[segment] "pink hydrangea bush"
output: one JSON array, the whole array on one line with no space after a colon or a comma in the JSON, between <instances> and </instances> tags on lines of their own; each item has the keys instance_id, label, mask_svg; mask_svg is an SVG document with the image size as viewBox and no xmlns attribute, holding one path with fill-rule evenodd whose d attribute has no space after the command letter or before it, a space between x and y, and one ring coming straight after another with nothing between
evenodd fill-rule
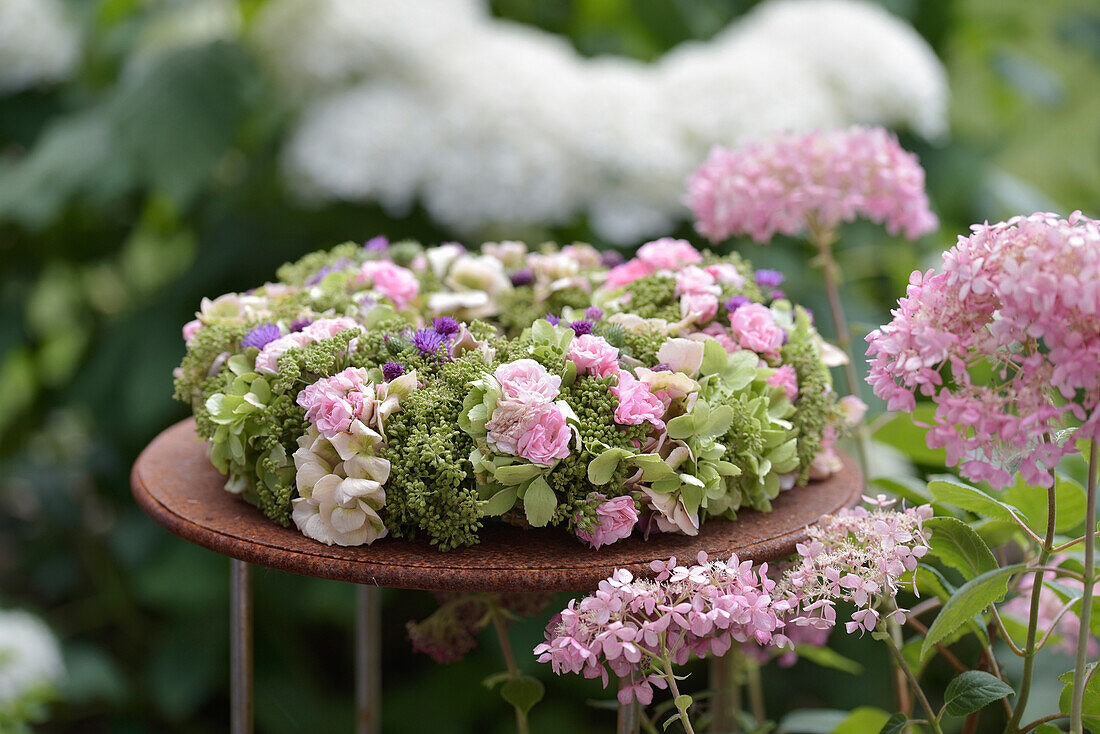
<instances>
[{"instance_id":1,"label":"pink hydrangea bush","mask_svg":"<svg viewBox=\"0 0 1100 734\"><path fill-rule=\"evenodd\" d=\"M960 237L956 246L944 254L941 271L915 272L891 322L868 335L871 369L867 380L891 410L913 411L918 394L930 398L936 406L934 422L926 436L929 447L946 449L948 463L970 479L1002 487L1012 482L1012 469L1017 463L1024 479L1035 486L1050 486L1052 469L1063 456L1077 449L1063 429L1074 426L1073 439L1096 438L1100 417L1100 224L1077 213L1066 219L1041 213L992 225L974 225L970 237Z\"/></svg>"},{"instance_id":2,"label":"pink hydrangea bush","mask_svg":"<svg viewBox=\"0 0 1100 734\"><path fill-rule=\"evenodd\" d=\"M881 127L855 127L804 134L784 133L734 149L715 147L707 160L688 180L687 204L695 215L697 232L714 242L745 233L758 242L768 242L777 233L792 236L802 234L812 225L829 231L860 216L885 226L890 233L914 239L936 228L937 220L929 208L924 173L915 155L902 149L894 135Z\"/></svg>"}]
</instances>

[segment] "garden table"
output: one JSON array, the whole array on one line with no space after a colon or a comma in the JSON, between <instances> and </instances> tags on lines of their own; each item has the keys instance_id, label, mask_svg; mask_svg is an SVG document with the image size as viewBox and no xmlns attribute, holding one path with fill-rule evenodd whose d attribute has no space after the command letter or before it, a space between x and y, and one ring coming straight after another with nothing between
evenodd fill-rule
<instances>
[{"instance_id":1,"label":"garden table","mask_svg":"<svg viewBox=\"0 0 1100 734\"><path fill-rule=\"evenodd\" d=\"M828 480L783 492L773 503L773 513L743 512L737 522L710 521L694 537L661 533L645 541L635 536L595 551L584 546L557 528L522 529L498 523L484 528L479 545L441 553L426 542L385 538L370 546L352 547L326 546L305 537L294 528L279 527L248 503L224 490L224 477L209 463L206 444L196 435L193 419L186 419L161 432L138 457L130 477L135 500L151 518L177 536L231 558L231 733L246 734L252 731L252 607L249 564L357 584L356 638L355 649L357 733L380 733L381 676L379 587L456 592L547 592L592 590L618 567L648 575L650 561L674 556L693 560L700 550L715 558L736 554L759 563L788 556L805 536L805 528L820 517L857 502L864 484L852 458L842 455L843 469ZM619 706L619 731L630 732L637 726L635 706Z\"/></svg>"}]
</instances>

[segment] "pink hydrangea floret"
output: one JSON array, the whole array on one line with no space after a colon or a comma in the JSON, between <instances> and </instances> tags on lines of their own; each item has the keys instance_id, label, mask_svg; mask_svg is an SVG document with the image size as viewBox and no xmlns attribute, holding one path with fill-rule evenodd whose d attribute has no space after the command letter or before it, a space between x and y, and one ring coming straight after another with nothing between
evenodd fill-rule
<instances>
[{"instance_id":1,"label":"pink hydrangea floret","mask_svg":"<svg viewBox=\"0 0 1100 734\"><path fill-rule=\"evenodd\" d=\"M390 300L399 309L405 308L417 297L419 290L419 281L413 271L395 264L387 260L376 260L363 263L359 271L359 279Z\"/></svg>"},{"instance_id":2,"label":"pink hydrangea floret","mask_svg":"<svg viewBox=\"0 0 1100 734\"><path fill-rule=\"evenodd\" d=\"M611 393L619 400L614 415L615 422L621 425L639 425L647 421L657 428L663 428L665 407L660 398L653 393L647 383L640 381L630 372L623 370L618 373L618 384L610 388Z\"/></svg>"},{"instance_id":3,"label":"pink hydrangea floret","mask_svg":"<svg viewBox=\"0 0 1100 734\"><path fill-rule=\"evenodd\" d=\"M576 365L578 374L604 377L617 373L619 369L619 349L611 345L602 337L590 334L577 336L571 341L565 357Z\"/></svg>"},{"instance_id":4,"label":"pink hydrangea floret","mask_svg":"<svg viewBox=\"0 0 1100 734\"><path fill-rule=\"evenodd\" d=\"M601 502L596 509L597 521L591 531L577 530L576 535L595 549L611 544L630 535L639 517L632 497L625 495Z\"/></svg>"},{"instance_id":5,"label":"pink hydrangea floret","mask_svg":"<svg viewBox=\"0 0 1100 734\"><path fill-rule=\"evenodd\" d=\"M785 330L777 324L771 310L762 304L750 303L738 308L730 314L730 331L741 347L761 354L770 355L777 353L784 342Z\"/></svg>"},{"instance_id":6,"label":"pink hydrangea floret","mask_svg":"<svg viewBox=\"0 0 1100 734\"><path fill-rule=\"evenodd\" d=\"M306 417L325 438L331 438L350 429L352 422L363 415L364 406L374 398L374 388L364 369L351 367L331 377L321 379L303 389L297 397L297 403L306 410Z\"/></svg>"}]
</instances>

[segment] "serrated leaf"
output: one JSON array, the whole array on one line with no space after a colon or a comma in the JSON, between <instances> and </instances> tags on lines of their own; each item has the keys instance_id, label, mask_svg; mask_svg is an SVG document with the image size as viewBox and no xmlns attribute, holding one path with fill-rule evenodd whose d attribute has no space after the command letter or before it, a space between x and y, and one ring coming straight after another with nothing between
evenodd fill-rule
<instances>
[{"instance_id":1,"label":"serrated leaf","mask_svg":"<svg viewBox=\"0 0 1100 734\"><path fill-rule=\"evenodd\" d=\"M948 715L960 717L979 710L992 702L1014 694L1014 689L998 678L984 671L970 670L959 675L948 684L945 693L945 710Z\"/></svg>"},{"instance_id":2,"label":"serrated leaf","mask_svg":"<svg viewBox=\"0 0 1100 734\"><path fill-rule=\"evenodd\" d=\"M966 524L956 518L946 517L928 519L923 526L933 532L930 541L931 551L945 564L959 571L968 580L988 571L996 569L998 564L991 551L979 535Z\"/></svg>"},{"instance_id":3,"label":"serrated leaf","mask_svg":"<svg viewBox=\"0 0 1100 734\"><path fill-rule=\"evenodd\" d=\"M523 498L525 514L528 521L533 527L543 527L549 522L557 506L557 501L553 491L543 477L539 476L529 485Z\"/></svg>"},{"instance_id":4,"label":"serrated leaf","mask_svg":"<svg viewBox=\"0 0 1100 734\"><path fill-rule=\"evenodd\" d=\"M1001 520L1007 522L1016 523L1016 517L1023 514L1016 508L996 499L976 488L957 480L944 478L929 482L929 491L937 501L952 505L975 513L981 516Z\"/></svg>"},{"instance_id":5,"label":"serrated leaf","mask_svg":"<svg viewBox=\"0 0 1100 734\"><path fill-rule=\"evenodd\" d=\"M522 676L508 680L501 688L501 695L503 699L521 711L526 715L534 705L543 698L545 690L543 684L537 679L530 676Z\"/></svg>"},{"instance_id":6,"label":"serrated leaf","mask_svg":"<svg viewBox=\"0 0 1100 734\"><path fill-rule=\"evenodd\" d=\"M907 728L909 719L905 714L899 712L892 714L879 731L879 734L903 734Z\"/></svg>"},{"instance_id":7,"label":"serrated leaf","mask_svg":"<svg viewBox=\"0 0 1100 734\"><path fill-rule=\"evenodd\" d=\"M986 572L969 581L958 589L946 602L929 629L922 645L922 656L926 655L935 644L943 640L960 627L972 621L974 617L993 603L1001 601L1006 594L1009 577L1025 568L1021 563Z\"/></svg>"}]
</instances>

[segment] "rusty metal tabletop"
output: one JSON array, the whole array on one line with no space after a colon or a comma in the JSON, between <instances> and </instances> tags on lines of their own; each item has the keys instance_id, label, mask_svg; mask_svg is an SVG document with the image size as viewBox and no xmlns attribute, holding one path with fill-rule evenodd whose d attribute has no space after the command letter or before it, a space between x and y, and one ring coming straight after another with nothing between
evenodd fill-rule
<instances>
[{"instance_id":1,"label":"rusty metal tabletop","mask_svg":"<svg viewBox=\"0 0 1100 734\"><path fill-rule=\"evenodd\" d=\"M736 521L710 520L703 525L698 535L654 534L647 541L635 536L593 551L559 528L524 529L499 523L488 524L481 533L481 544L441 553L425 541L384 538L369 546L350 547L326 546L302 536L295 528L278 526L241 498L223 490L224 478L208 461L206 444L196 435L193 419L179 422L158 435L140 455L131 472L131 487L138 504L157 523L186 540L241 561L300 574L348 582L397 588L450 591L517 592L592 590L618 567L646 575L651 561L675 556L692 562L699 551L722 559L734 553L760 563L788 556L805 536L805 527L824 515L858 502L864 482L853 458L842 454L843 469L833 477L784 492L774 501L772 513L742 512Z\"/></svg>"}]
</instances>

